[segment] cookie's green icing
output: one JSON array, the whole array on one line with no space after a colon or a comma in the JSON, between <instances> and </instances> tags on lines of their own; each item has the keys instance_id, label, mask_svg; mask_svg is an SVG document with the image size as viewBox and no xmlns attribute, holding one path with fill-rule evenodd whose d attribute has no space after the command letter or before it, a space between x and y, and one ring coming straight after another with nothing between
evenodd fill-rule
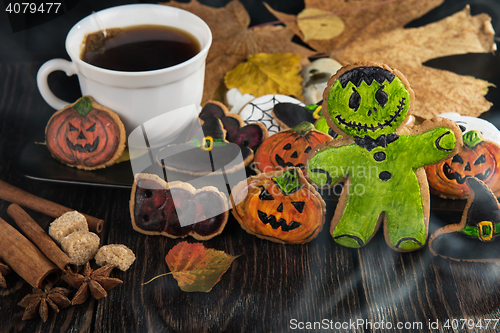
<instances>
[{"instance_id":1,"label":"cookie's green icing","mask_svg":"<svg viewBox=\"0 0 500 333\"><path fill-rule=\"evenodd\" d=\"M206 147L210 144L208 140L205 140L207 139L201 141L198 139L195 138L190 141L186 143L189 145L195 147ZM227 142L222 139L213 139L213 147L225 146L229 143Z\"/></svg>"},{"instance_id":2,"label":"cookie's green icing","mask_svg":"<svg viewBox=\"0 0 500 333\"><path fill-rule=\"evenodd\" d=\"M463 144L471 148L475 147L478 144L483 141L483 140L479 132L474 130L473 131L469 131L464 134L462 138L463 138Z\"/></svg>"},{"instance_id":3,"label":"cookie's green icing","mask_svg":"<svg viewBox=\"0 0 500 333\"><path fill-rule=\"evenodd\" d=\"M312 123L305 121L304 121L292 128L293 130L303 136L307 134L309 132L314 129L314 125Z\"/></svg>"},{"instance_id":4,"label":"cookie's green icing","mask_svg":"<svg viewBox=\"0 0 500 333\"><path fill-rule=\"evenodd\" d=\"M389 241L393 246L402 250L410 250L420 248L425 244L427 235L424 219L424 208L420 190L420 184L415 173L418 168L434 163L448 156L448 149L453 147L456 140L452 131L445 127L438 127L418 135L400 135L398 139L384 147L376 147L369 151L355 143L348 145L327 148L319 152L311 158L308 164L308 175L312 182L321 187L332 186L349 176L350 182L347 198L344 212L335 212L342 215L332 235L337 243L350 247L360 247L367 243L374 233L380 215L385 214Z\"/></svg>"},{"instance_id":5,"label":"cookie's green icing","mask_svg":"<svg viewBox=\"0 0 500 333\"><path fill-rule=\"evenodd\" d=\"M370 84L363 80L359 86L349 81L344 88L339 79L332 86L328 95L328 109L330 116L335 124L345 133L355 137L363 137L367 135L373 138L376 138L383 134L389 134L394 132L401 124L405 118L408 112L410 104L410 94L407 88L399 78L395 77L390 83L386 80L380 83L374 79Z\"/></svg>"},{"instance_id":6,"label":"cookie's green icing","mask_svg":"<svg viewBox=\"0 0 500 333\"><path fill-rule=\"evenodd\" d=\"M321 106L321 103L320 105L316 104L312 104L310 105L306 105L305 108L309 110L312 115L315 112L317 108ZM318 116L322 116L322 110L320 110L318 114L320 115Z\"/></svg>"},{"instance_id":7,"label":"cookie's green icing","mask_svg":"<svg viewBox=\"0 0 500 333\"><path fill-rule=\"evenodd\" d=\"M285 195L289 195L301 189L301 187L297 173L295 169L292 169L285 171L282 175L275 177L272 178L274 182L278 185L281 190Z\"/></svg>"},{"instance_id":8,"label":"cookie's green icing","mask_svg":"<svg viewBox=\"0 0 500 333\"><path fill-rule=\"evenodd\" d=\"M327 134L328 134L330 128L327 123L325 118L323 117L322 117L318 119L315 124L315 129Z\"/></svg>"},{"instance_id":9,"label":"cookie's green icing","mask_svg":"<svg viewBox=\"0 0 500 333\"><path fill-rule=\"evenodd\" d=\"M73 105L73 109L75 109L78 113L81 116L85 118L92 109L93 109L92 102L88 97L84 96L79 99L78 102Z\"/></svg>"}]
</instances>

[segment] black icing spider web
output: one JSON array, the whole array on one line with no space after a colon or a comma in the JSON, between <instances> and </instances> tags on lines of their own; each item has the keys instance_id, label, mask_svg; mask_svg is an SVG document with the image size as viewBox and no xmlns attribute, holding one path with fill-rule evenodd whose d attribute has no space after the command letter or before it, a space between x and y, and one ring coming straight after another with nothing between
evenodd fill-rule
<instances>
[{"instance_id":1,"label":"black icing spider web","mask_svg":"<svg viewBox=\"0 0 500 333\"><path fill-rule=\"evenodd\" d=\"M269 131L269 135L273 135L281 130L280 126L276 123L271 113L272 109L277 104L281 102L276 99L275 95L272 95L271 99L257 104L250 102L249 104L251 107L250 115L245 119L243 119L246 124L256 122L260 122L264 124ZM268 104L272 102L272 107L264 109L263 106Z\"/></svg>"}]
</instances>

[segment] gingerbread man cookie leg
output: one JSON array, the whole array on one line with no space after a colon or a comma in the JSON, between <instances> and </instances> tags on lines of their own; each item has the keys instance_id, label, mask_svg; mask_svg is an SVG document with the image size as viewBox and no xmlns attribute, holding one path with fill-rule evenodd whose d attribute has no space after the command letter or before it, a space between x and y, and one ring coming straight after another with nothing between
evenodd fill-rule
<instances>
[{"instance_id":1,"label":"gingerbread man cookie leg","mask_svg":"<svg viewBox=\"0 0 500 333\"><path fill-rule=\"evenodd\" d=\"M332 223L330 231L334 240L340 244L347 247L358 248L364 246L373 236L383 218L383 210L371 193L366 193L362 187L357 184L357 188L351 185L348 179L344 186L344 191L352 192L348 204L344 207L337 207L333 220L338 220L338 224ZM364 205L365 209L359 210L360 205ZM367 196L372 197L372 199L367 200ZM360 223L351 223L357 221Z\"/></svg>"}]
</instances>

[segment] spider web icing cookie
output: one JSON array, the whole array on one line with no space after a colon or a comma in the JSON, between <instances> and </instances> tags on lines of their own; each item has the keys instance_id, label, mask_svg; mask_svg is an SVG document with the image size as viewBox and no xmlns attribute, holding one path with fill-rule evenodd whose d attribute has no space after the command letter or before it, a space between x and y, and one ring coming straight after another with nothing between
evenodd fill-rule
<instances>
[{"instance_id":1,"label":"spider web icing cookie","mask_svg":"<svg viewBox=\"0 0 500 333\"><path fill-rule=\"evenodd\" d=\"M240 116L246 124L257 122L263 123L268 131L270 136L280 131L281 128L272 115L272 111L275 105L279 103L284 103L284 102L297 104L305 106L300 100L284 95L264 95L253 100L244 106L239 113Z\"/></svg>"}]
</instances>

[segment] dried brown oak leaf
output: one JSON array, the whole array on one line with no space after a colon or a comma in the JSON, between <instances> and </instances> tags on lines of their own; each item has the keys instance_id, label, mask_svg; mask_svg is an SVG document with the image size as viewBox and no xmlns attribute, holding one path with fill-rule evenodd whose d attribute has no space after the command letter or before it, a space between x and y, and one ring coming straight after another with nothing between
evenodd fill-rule
<instances>
[{"instance_id":1,"label":"dried brown oak leaf","mask_svg":"<svg viewBox=\"0 0 500 333\"><path fill-rule=\"evenodd\" d=\"M107 292L123 282L116 278L110 278L109 276L112 270L115 266L111 264L105 265L98 269L93 271L90 266L89 262L87 262L83 270L83 274L74 274L68 273L62 277L63 279L75 288L79 288L78 289L70 303L74 305L84 303L91 294L97 300L107 296Z\"/></svg>"},{"instance_id":2,"label":"dried brown oak leaf","mask_svg":"<svg viewBox=\"0 0 500 333\"><path fill-rule=\"evenodd\" d=\"M9 274L11 272L10 268L6 265L0 262L0 287L3 288L7 288L7 284L5 278L5 276Z\"/></svg>"},{"instance_id":3,"label":"dried brown oak leaf","mask_svg":"<svg viewBox=\"0 0 500 333\"><path fill-rule=\"evenodd\" d=\"M49 308L56 313L61 309L68 307L71 303L67 297L69 293L69 290L59 287L52 288L51 286L46 286L44 290L37 288L33 288L33 293L26 296L17 304L25 308L25 311L21 320L26 320L34 318L39 315L44 323L48 318Z\"/></svg>"},{"instance_id":4,"label":"dried brown oak leaf","mask_svg":"<svg viewBox=\"0 0 500 333\"><path fill-rule=\"evenodd\" d=\"M374 61L384 63L401 71L408 79L416 95L413 114L427 119L444 112L458 112L464 115L477 116L489 109L492 105L484 98L491 83L468 76L462 76L448 71L430 68L421 64L431 59L457 54L493 52L496 48L494 41L494 31L491 25L491 18L485 14L471 16L469 7L440 21L416 28L403 28L407 24L441 4L444 0L396 0L390 1L364 0L347 2L341 1L305 0L305 8L316 8L332 12L342 18L346 27L341 35L329 40L310 40L306 43L319 52L327 53L343 65L361 61ZM296 22L290 21L295 16L280 13L267 6L270 11L279 19L284 21L287 27L303 39L301 32Z\"/></svg>"},{"instance_id":5,"label":"dried brown oak leaf","mask_svg":"<svg viewBox=\"0 0 500 333\"><path fill-rule=\"evenodd\" d=\"M186 10L202 18L208 25L212 31L213 41L207 57L205 76L203 101L210 100L223 81L225 74L242 62L246 60L248 55L260 53L292 53L307 57L315 53L307 48L291 42L295 33L282 26L269 26L249 28L250 20L249 14L241 3L237 0L230 1L225 7L217 8L204 5L195 0L188 3L182 3L174 1L161 3Z\"/></svg>"}]
</instances>

